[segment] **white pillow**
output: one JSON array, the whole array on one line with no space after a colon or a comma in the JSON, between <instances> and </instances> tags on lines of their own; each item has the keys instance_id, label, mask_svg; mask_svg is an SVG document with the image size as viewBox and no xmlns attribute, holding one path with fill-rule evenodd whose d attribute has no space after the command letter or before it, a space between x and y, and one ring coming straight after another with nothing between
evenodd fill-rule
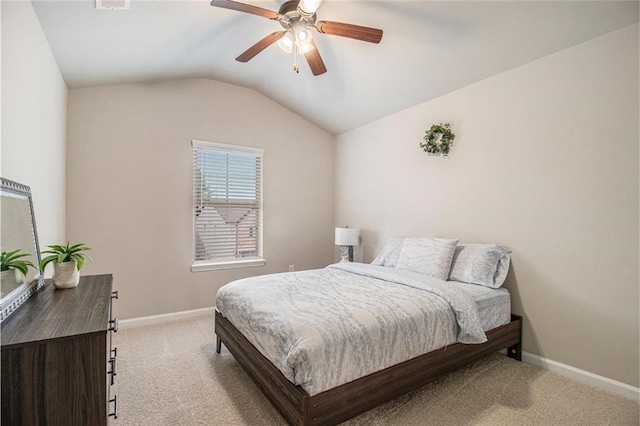
<instances>
[{"instance_id":1,"label":"white pillow","mask_svg":"<svg viewBox=\"0 0 640 426\"><path fill-rule=\"evenodd\" d=\"M405 238L401 248L396 267L399 269L404 269L413 271L444 280L448 278L452 260L458 240L452 239L428 238Z\"/></svg>"},{"instance_id":2,"label":"white pillow","mask_svg":"<svg viewBox=\"0 0 640 426\"><path fill-rule=\"evenodd\" d=\"M405 237L393 237L388 239L385 245L382 250L374 260L371 264L376 265L395 268L397 263L400 252Z\"/></svg>"},{"instance_id":3,"label":"white pillow","mask_svg":"<svg viewBox=\"0 0 640 426\"><path fill-rule=\"evenodd\" d=\"M449 277L449 280L462 282L479 285L492 288L498 288L505 282L509 267L511 250L497 244L461 244L456 247Z\"/></svg>"}]
</instances>

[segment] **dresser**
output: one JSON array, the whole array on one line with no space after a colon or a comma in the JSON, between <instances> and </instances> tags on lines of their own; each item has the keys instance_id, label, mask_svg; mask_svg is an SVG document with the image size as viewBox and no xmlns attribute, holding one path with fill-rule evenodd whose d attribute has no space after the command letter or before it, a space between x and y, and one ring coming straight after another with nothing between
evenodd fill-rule
<instances>
[{"instance_id":1,"label":"dresser","mask_svg":"<svg viewBox=\"0 0 640 426\"><path fill-rule=\"evenodd\" d=\"M112 345L112 333L117 331L117 320L113 318L112 303L119 295L112 291L113 282L112 275L81 276L78 287L72 289L56 290L50 280L46 280L44 287L28 299L21 307L2 323L1 334L1 425L66 425L99 426L108 424L108 417L117 418L117 397L111 394L111 387L117 374L117 350Z\"/></svg>"}]
</instances>

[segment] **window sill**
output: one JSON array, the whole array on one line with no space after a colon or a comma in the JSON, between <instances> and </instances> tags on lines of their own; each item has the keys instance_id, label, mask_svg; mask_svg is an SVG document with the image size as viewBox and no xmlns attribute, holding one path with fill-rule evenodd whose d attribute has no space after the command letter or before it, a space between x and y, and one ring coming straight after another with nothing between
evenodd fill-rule
<instances>
[{"instance_id":1,"label":"window sill","mask_svg":"<svg viewBox=\"0 0 640 426\"><path fill-rule=\"evenodd\" d=\"M198 272L215 270L232 269L250 267L256 267L263 266L267 263L265 259L251 259L249 260L235 260L218 262L202 261L192 263L191 270L193 272Z\"/></svg>"}]
</instances>

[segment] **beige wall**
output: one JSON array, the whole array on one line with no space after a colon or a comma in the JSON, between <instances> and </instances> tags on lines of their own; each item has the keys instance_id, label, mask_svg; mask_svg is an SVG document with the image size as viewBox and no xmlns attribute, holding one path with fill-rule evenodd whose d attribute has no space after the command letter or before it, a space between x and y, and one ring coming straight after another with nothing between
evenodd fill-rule
<instances>
[{"instance_id":1,"label":"beige wall","mask_svg":"<svg viewBox=\"0 0 640 426\"><path fill-rule=\"evenodd\" d=\"M138 84L72 89L69 96L69 113L67 227L70 240L93 246L94 263L86 266L85 274L113 273L120 298L116 308L121 319L189 310L213 306L217 289L232 280L254 275L287 271L290 263L301 269L324 267L333 260L333 137L295 114L254 91L209 80L184 80L154 84ZM268 264L264 267L192 273L190 269L192 258L192 156L191 139L264 148L264 254Z\"/></svg>"},{"instance_id":2,"label":"beige wall","mask_svg":"<svg viewBox=\"0 0 640 426\"><path fill-rule=\"evenodd\" d=\"M1 1L2 38L1 47L2 64L1 87L2 95L1 166L0 175L31 187L41 248L49 244L61 243L65 238L65 162L67 101L68 91L30 1L11 2Z\"/></svg>"},{"instance_id":3,"label":"beige wall","mask_svg":"<svg viewBox=\"0 0 640 426\"><path fill-rule=\"evenodd\" d=\"M507 286L512 292L514 312L524 315L524 350L638 387L639 363L639 237L638 24L557 53L338 136L336 147L336 223L345 223L362 228L365 261L370 262L388 237L398 235L455 237L467 242L499 242L513 249L512 268ZM429 157L418 147L425 130L435 122L450 122L457 136L450 159Z\"/></svg>"}]
</instances>

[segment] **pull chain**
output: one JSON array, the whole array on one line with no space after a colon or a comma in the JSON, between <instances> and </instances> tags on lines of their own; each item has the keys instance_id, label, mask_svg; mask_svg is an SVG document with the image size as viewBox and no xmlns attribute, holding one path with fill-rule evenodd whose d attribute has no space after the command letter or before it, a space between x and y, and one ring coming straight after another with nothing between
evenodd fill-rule
<instances>
[{"instance_id":1,"label":"pull chain","mask_svg":"<svg viewBox=\"0 0 640 426\"><path fill-rule=\"evenodd\" d=\"M298 50L297 45L298 44L294 43L293 48L293 68L294 72L299 73L299 68L297 64L298 60Z\"/></svg>"}]
</instances>

